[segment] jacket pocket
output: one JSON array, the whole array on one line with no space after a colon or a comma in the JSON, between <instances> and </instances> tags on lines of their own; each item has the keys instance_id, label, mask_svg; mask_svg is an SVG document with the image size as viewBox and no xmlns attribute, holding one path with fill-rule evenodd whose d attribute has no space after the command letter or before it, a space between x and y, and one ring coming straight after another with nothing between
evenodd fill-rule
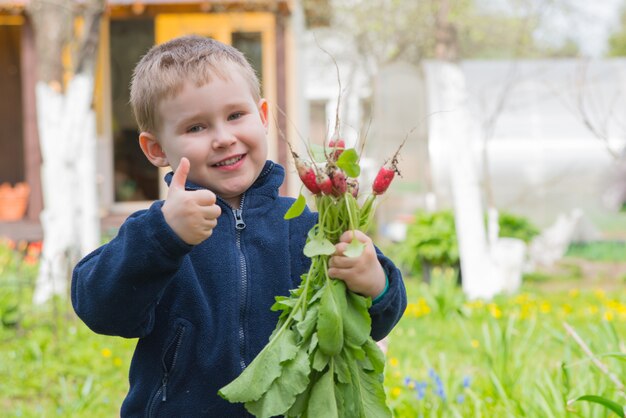
<instances>
[{"instance_id":1,"label":"jacket pocket","mask_svg":"<svg viewBox=\"0 0 626 418\"><path fill-rule=\"evenodd\" d=\"M156 417L157 412L161 404L167 401L168 393L168 384L176 368L181 352L181 348L189 328L187 322L181 319L176 322L173 335L165 346L161 360L162 378L159 386L150 403L147 416L150 417Z\"/></svg>"}]
</instances>

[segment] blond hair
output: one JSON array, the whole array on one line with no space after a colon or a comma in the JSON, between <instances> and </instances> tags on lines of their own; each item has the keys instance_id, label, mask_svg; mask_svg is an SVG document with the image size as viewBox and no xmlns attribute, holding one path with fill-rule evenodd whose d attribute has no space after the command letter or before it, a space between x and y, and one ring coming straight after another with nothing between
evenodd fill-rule
<instances>
[{"instance_id":1,"label":"blond hair","mask_svg":"<svg viewBox=\"0 0 626 418\"><path fill-rule=\"evenodd\" d=\"M211 81L216 76L225 79L229 78L229 73L234 70L239 70L249 85L255 101L260 100L260 87L258 78L254 70L241 52L235 48L209 38L192 35L180 37L152 47L141 59L137 64L133 73L130 90L130 103L140 130L146 132L155 133L159 126L158 109L159 102L164 99L175 96L182 88L185 80L201 86Z\"/></svg>"}]
</instances>

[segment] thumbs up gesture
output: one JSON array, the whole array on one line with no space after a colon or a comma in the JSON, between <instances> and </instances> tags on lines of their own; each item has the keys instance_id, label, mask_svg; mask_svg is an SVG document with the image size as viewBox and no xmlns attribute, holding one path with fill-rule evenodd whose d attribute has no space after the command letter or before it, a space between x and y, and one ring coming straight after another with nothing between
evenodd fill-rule
<instances>
[{"instance_id":1,"label":"thumbs up gesture","mask_svg":"<svg viewBox=\"0 0 626 418\"><path fill-rule=\"evenodd\" d=\"M167 223L180 238L189 245L196 245L210 237L217 223L217 219L221 213L221 209L216 203L216 197L214 193L208 190L201 190L189 191L184 188L190 168L190 163L188 159L183 157L172 178L167 197L162 207L163 214Z\"/></svg>"}]
</instances>

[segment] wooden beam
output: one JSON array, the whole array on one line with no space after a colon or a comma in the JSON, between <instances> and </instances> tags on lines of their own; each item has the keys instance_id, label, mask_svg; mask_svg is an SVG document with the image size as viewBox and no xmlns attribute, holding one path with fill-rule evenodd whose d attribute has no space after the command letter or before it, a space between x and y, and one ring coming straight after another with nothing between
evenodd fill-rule
<instances>
[{"instance_id":1,"label":"wooden beam","mask_svg":"<svg viewBox=\"0 0 626 418\"><path fill-rule=\"evenodd\" d=\"M34 35L30 21L28 18L22 28L21 70L22 86L22 113L25 172L25 179L31 190L26 218L37 222L43 207L43 201L40 169L42 161L37 126L35 90L36 80L36 59Z\"/></svg>"}]
</instances>

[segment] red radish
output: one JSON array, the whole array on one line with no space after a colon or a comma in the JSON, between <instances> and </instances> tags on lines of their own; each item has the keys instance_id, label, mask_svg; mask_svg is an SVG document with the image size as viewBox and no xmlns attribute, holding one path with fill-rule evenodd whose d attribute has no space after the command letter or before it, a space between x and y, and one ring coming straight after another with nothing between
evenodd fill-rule
<instances>
[{"instance_id":1,"label":"red radish","mask_svg":"<svg viewBox=\"0 0 626 418\"><path fill-rule=\"evenodd\" d=\"M359 183L357 179L353 178L348 178L347 180L346 178L347 188L347 192L351 193L353 197L357 198L358 197L359 187Z\"/></svg>"},{"instance_id":2,"label":"red radish","mask_svg":"<svg viewBox=\"0 0 626 418\"><path fill-rule=\"evenodd\" d=\"M341 169L334 167L332 170L330 175L333 187L332 190L332 194L335 196L340 196L346 193L347 188L346 175Z\"/></svg>"},{"instance_id":3,"label":"red radish","mask_svg":"<svg viewBox=\"0 0 626 418\"><path fill-rule=\"evenodd\" d=\"M373 183L372 188L374 194L379 195L383 194L388 188L395 175L396 171L391 165L385 164L379 171Z\"/></svg>"},{"instance_id":4,"label":"red radish","mask_svg":"<svg viewBox=\"0 0 626 418\"><path fill-rule=\"evenodd\" d=\"M301 158L295 152L291 152L294 159L296 168L298 172L300 178L303 183L308 190L315 195L320 193L320 187L318 187L316 180L316 172L311 163Z\"/></svg>"},{"instance_id":5,"label":"red radish","mask_svg":"<svg viewBox=\"0 0 626 418\"><path fill-rule=\"evenodd\" d=\"M329 158L334 161L336 161L343 152L345 149L345 142L343 139L339 138L334 138L329 141L329 147L332 151Z\"/></svg>"},{"instance_id":6,"label":"red radish","mask_svg":"<svg viewBox=\"0 0 626 418\"><path fill-rule=\"evenodd\" d=\"M380 195L385 193L394 177L396 173L400 176L400 173L397 167L398 161L398 156L401 149L408 138L408 133L406 139L402 142L393 156L390 160L386 161L377 174L375 179L372 185L372 190L374 195Z\"/></svg>"},{"instance_id":7,"label":"red radish","mask_svg":"<svg viewBox=\"0 0 626 418\"><path fill-rule=\"evenodd\" d=\"M331 179L325 172L321 171L317 173L316 184L321 191L322 193L327 195L331 194L333 189L333 185Z\"/></svg>"}]
</instances>

